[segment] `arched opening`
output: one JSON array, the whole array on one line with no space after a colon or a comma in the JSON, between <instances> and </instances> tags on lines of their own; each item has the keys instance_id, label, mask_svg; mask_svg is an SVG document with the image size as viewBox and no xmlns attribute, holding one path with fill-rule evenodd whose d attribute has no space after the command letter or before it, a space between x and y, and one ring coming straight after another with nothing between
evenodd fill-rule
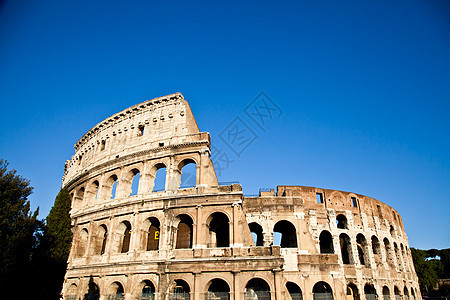
<instances>
[{"instance_id":1,"label":"arched opening","mask_svg":"<svg viewBox=\"0 0 450 300\"><path fill-rule=\"evenodd\" d=\"M128 252L130 248L131 232L131 225L128 221L124 221L121 223L121 227L123 231L123 235L121 247L121 253L126 253Z\"/></svg>"},{"instance_id":2,"label":"arched opening","mask_svg":"<svg viewBox=\"0 0 450 300\"><path fill-rule=\"evenodd\" d=\"M297 241L296 228L291 222L284 220L281 221L277 222L274 227L274 233L277 232L282 235L281 236L280 241L275 241L275 235L274 238L274 245L280 245L281 248L297 248Z\"/></svg>"},{"instance_id":3,"label":"arched opening","mask_svg":"<svg viewBox=\"0 0 450 300\"><path fill-rule=\"evenodd\" d=\"M88 201L96 201L98 197L99 186L99 182L96 180L87 186L86 192L86 196L88 199Z\"/></svg>"},{"instance_id":4,"label":"arched opening","mask_svg":"<svg viewBox=\"0 0 450 300\"><path fill-rule=\"evenodd\" d=\"M394 251L396 258L398 267L401 272L403 269L402 263L400 255L400 252L396 243L394 241Z\"/></svg>"},{"instance_id":5,"label":"arched opening","mask_svg":"<svg viewBox=\"0 0 450 300\"><path fill-rule=\"evenodd\" d=\"M372 253L373 251L375 261L377 264L380 263L381 259L381 250L380 243L378 239L374 234L371 238L372 249Z\"/></svg>"},{"instance_id":6,"label":"arched opening","mask_svg":"<svg viewBox=\"0 0 450 300\"><path fill-rule=\"evenodd\" d=\"M178 168L180 171L181 176L180 183L180 188L188 188L195 187L196 185L196 174L197 170L195 161L191 159L185 159L179 164Z\"/></svg>"},{"instance_id":7,"label":"arched opening","mask_svg":"<svg viewBox=\"0 0 450 300\"><path fill-rule=\"evenodd\" d=\"M166 189L166 180L167 174L166 170L167 170L165 165L160 163L160 164L155 165L156 171L155 175L153 188L152 192L156 192L163 191Z\"/></svg>"},{"instance_id":8,"label":"arched opening","mask_svg":"<svg viewBox=\"0 0 450 300\"><path fill-rule=\"evenodd\" d=\"M71 284L66 293L66 295L65 299L68 300L76 300L77 294L77 285L73 283L74 284Z\"/></svg>"},{"instance_id":9,"label":"arched opening","mask_svg":"<svg viewBox=\"0 0 450 300\"><path fill-rule=\"evenodd\" d=\"M108 300L123 300L124 298L124 290L122 284L119 282L114 282L109 286L108 291Z\"/></svg>"},{"instance_id":10,"label":"arched opening","mask_svg":"<svg viewBox=\"0 0 450 300\"><path fill-rule=\"evenodd\" d=\"M386 255L386 262L392 265L393 265L393 255L389 240L386 238L383 239Z\"/></svg>"},{"instance_id":11,"label":"arched opening","mask_svg":"<svg viewBox=\"0 0 450 300\"><path fill-rule=\"evenodd\" d=\"M179 279L175 280L175 284L173 288L172 292L169 296L169 299L178 300L189 300L190 298L190 288L186 281Z\"/></svg>"},{"instance_id":12,"label":"arched opening","mask_svg":"<svg viewBox=\"0 0 450 300\"><path fill-rule=\"evenodd\" d=\"M323 281L319 281L321 282L316 283L313 288L313 299L316 300L333 300L333 295L332 290L329 284Z\"/></svg>"},{"instance_id":13,"label":"arched opening","mask_svg":"<svg viewBox=\"0 0 450 300\"><path fill-rule=\"evenodd\" d=\"M95 246L95 254L98 255L102 255L105 253L106 249L107 239L108 233L106 225L103 224L99 226L97 236L97 240Z\"/></svg>"},{"instance_id":14,"label":"arched opening","mask_svg":"<svg viewBox=\"0 0 450 300\"><path fill-rule=\"evenodd\" d=\"M249 228L251 232L255 245L256 246L262 246L264 245L263 236L263 228L258 223L254 222L253 222L249 224Z\"/></svg>"},{"instance_id":15,"label":"arched opening","mask_svg":"<svg viewBox=\"0 0 450 300\"><path fill-rule=\"evenodd\" d=\"M414 300L415 300L415 295L413 287L412 286L410 290L411 292L411 299Z\"/></svg>"},{"instance_id":16,"label":"arched opening","mask_svg":"<svg viewBox=\"0 0 450 300\"><path fill-rule=\"evenodd\" d=\"M177 217L180 221L177 228L177 232L176 249L179 249L192 248L193 223L192 218L187 215L181 215Z\"/></svg>"},{"instance_id":17,"label":"arched opening","mask_svg":"<svg viewBox=\"0 0 450 300\"><path fill-rule=\"evenodd\" d=\"M393 236L394 236L395 232L393 225L390 225L390 235Z\"/></svg>"},{"instance_id":18,"label":"arched opening","mask_svg":"<svg viewBox=\"0 0 450 300\"><path fill-rule=\"evenodd\" d=\"M369 284L366 284L364 288L364 292L367 300L374 300L378 298L376 291L373 285Z\"/></svg>"},{"instance_id":19,"label":"arched opening","mask_svg":"<svg viewBox=\"0 0 450 300\"><path fill-rule=\"evenodd\" d=\"M387 286L383 286L382 290L383 296L383 300L389 300L390 298L390 291L388 287Z\"/></svg>"},{"instance_id":20,"label":"arched opening","mask_svg":"<svg viewBox=\"0 0 450 300\"><path fill-rule=\"evenodd\" d=\"M148 230L147 239L147 243L146 250L149 251L153 250L157 250L159 249L160 231L160 223L158 219L153 217L149 219L150 225Z\"/></svg>"},{"instance_id":21,"label":"arched opening","mask_svg":"<svg viewBox=\"0 0 450 300\"><path fill-rule=\"evenodd\" d=\"M357 287L353 283L349 283L346 290L346 300L360 300L359 293Z\"/></svg>"},{"instance_id":22,"label":"arched opening","mask_svg":"<svg viewBox=\"0 0 450 300\"><path fill-rule=\"evenodd\" d=\"M360 233L361 234L358 234L356 238L358 253L360 264L368 266L369 264L369 258L368 254L367 243L366 239L364 235Z\"/></svg>"},{"instance_id":23,"label":"arched opening","mask_svg":"<svg viewBox=\"0 0 450 300\"><path fill-rule=\"evenodd\" d=\"M143 282L143 286L140 300L154 300L155 298L155 287L151 281L150 280L146 280L144 281Z\"/></svg>"},{"instance_id":24,"label":"arched opening","mask_svg":"<svg viewBox=\"0 0 450 300\"><path fill-rule=\"evenodd\" d=\"M227 216L223 213L219 212L214 212L208 219L210 220L208 224L209 230L209 243L208 248L222 247L229 247L229 220Z\"/></svg>"},{"instance_id":25,"label":"arched opening","mask_svg":"<svg viewBox=\"0 0 450 300\"><path fill-rule=\"evenodd\" d=\"M325 254L333 254L334 252L333 242L331 233L329 231L323 230L325 231L322 231L319 237L320 249L320 253Z\"/></svg>"},{"instance_id":26,"label":"arched opening","mask_svg":"<svg viewBox=\"0 0 450 300\"><path fill-rule=\"evenodd\" d=\"M208 289L208 291L205 298L207 300L229 300L230 298L230 290L229 286L224 280L220 279L213 279L210 283Z\"/></svg>"},{"instance_id":27,"label":"arched opening","mask_svg":"<svg viewBox=\"0 0 450 300\"><path fill-rule=\"evenodd\" d=\"M78 247L77 251L77 255L78 257L82 257L86 254L88 239L89 235L87 229L83 228L80 233Z\"/></svg>"},{"instance_id":28,"label":"arched opening","mask_svg":"<svg viewBox=\"0 0 450 300\"><path fill-rule=\"evenodd\" d=\"M88 285L88 290L84 297L84 300L99 300L100 296L100 291L98 287L92 280L92 277Z\"/></svg>"},{"instance_id":29,"label":"arched opening","mask_svg":"<svg viewBox=\"0 0 450 300\"><path fill-rule=\"evenodd\" d=\"M132 178L131 183L131 189L130 196L133 196L138 194L140 178L140 172L138 169L134 169L130 171L131 173Z\"/></svg>"},{"instance_id":30,"label":"arched opening","mask_svg":"<svg viewBox=\"0 0 450 300\"><path fill-rule=\"evenodd\" d=\"M118 181L118 177L114 174L113 174L105 181L102 189L106 190L105 191L104 195L106 199L115 199L117 195L116 196Z\"/></svg>"},{"instance_id":31,"label":"arched opening","mask_svg":"<svg viewBox=\"0 0 450 300\"><path fill-rule=\"evenodd\" d=\"M245 295L244 299L247 300L257 300L261 299L264 300L270 300L270 288L266 281L262 279L258 278L252 278L247 284L245 288Z\"/></svg>"},{"instance_id":32,"label":"arched opening","mask_svg":"<svg viewBox=\"0 0 450 300\"><path fill-rule=\"evenodd\" d=\"M402 297L401 296L399 288L396 286L394 286L394 291L395 299L397 300L401 300Z\"/></svg>"},{"instance_id":33,"label":"arched opening","mask_svg":"<svg viewBox=\"0 0 450 300\"><path fill-rule=\"evenodd\" d=\"M342 260L344 264L351 264L355 263L353 261L351 246L350 238L347 234L343 233L339 236L340 242L341 254Z\"/></svg>"},{"instance_id":34,"label":"arched opening","mask_svg":"<svg viewBox=\"0 0 450 300\"><path fill-rule=\"evenodd\" d=\"M302 292L299 286L295 283L291 282L287 282L286 284L286 288L290 297L291 300L303 300Z\"/></svg>"},{"instance_id":35,"label":"arched opening","mask_svg":"<svg viewBox=\"0 0 450 300\"><path fill-rule=\"evenodd\" d=\"M405 300L408 300L409 298L409 292L406 286L405 285L403 293L404 297Z\"/></svg>"},{"instance_id":36,"label":"arched opening","mask_svg":"<svg viewBox=\"0 0 450 300\"><path fill-rule=\"evenodd\" d=\"M336 218L336 222L337 228L342 229L348 229L347 220L346 216L342 214L339 214Z\"/></svg>"},{"instance_id":37,"label":"arched opening","mask_svg":"<svg viewBox=\"0 0 450 300\"><path fill-rule=\"evenodd\" d=\"M75 203L79 204L79 203L83 201L84 197L85 189L86 188L82 187L76 191L75 196Z\"/></svg>"}]
</instances>

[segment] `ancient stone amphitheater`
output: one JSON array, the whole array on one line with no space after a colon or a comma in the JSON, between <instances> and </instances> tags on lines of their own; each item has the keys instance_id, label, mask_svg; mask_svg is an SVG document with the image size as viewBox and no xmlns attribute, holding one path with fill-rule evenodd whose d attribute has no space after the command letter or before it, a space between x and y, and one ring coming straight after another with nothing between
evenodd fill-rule
<instances>
[{"instance_id":1,"label":"ancient stone amphitheater","mask_svg":"<svg viewBox=\"0 0 450 300\"><path fill-rule=\"evenodd\" d=\"M276 190L260 191L259 196L245 197L239 184L219 185L210 156L210 135L206 132L200 132L189 106L182 94L178 93L143 102L122 111L101 122L86 133L75 145L75 155L66 163L63 186L68 188L73 198L71 214L74 236L63 288L63 299L240 299L420 299L420 293L406 234L401 217L393 208L375 199L355 193L304 186L278 186ZM190 188L181 186L183 170L194 165L195 180ZM154 187L158 180L165 182L160 191Z\"/></svg>"}]
</instances>

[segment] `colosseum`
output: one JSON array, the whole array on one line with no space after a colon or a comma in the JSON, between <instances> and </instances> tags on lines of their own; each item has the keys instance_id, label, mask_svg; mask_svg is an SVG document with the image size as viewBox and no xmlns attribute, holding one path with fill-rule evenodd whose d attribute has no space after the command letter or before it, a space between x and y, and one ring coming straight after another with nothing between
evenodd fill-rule
<instances>
[{"instance_id":1,"label":"colosseum","mask_svg":"<svg viewBox=\"0 0 450 300\"><path fill-rule=\"evenodd\" d=\"M421 299L420 292L402 219L396 210L378 200L356 193L305 186L279 186L274 190L261 190L258 196L246 197L239 184L219 184L211 158L210 135L206 132L200 132L189 105L180 92L137 104L106 119L88 131L75 145L75 154L66 162L63 184L72 195L71 216L74 236L62 293L66 300L93 299L159 300L180 299L232 299L236 300L273 299ZM182 174L189 166L195 178L190 186L183 186ZM162 182L162 188L157 188L156 182Z\"/></svg>"}]
</instances>

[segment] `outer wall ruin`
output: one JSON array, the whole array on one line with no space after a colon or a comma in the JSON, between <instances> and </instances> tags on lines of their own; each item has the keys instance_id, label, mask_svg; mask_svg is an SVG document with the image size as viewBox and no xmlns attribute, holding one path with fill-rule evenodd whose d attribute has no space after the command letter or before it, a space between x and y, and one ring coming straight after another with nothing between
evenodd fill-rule
<instances>
[{"instance_id":1,"label":"outer wall ruin","mask_svg":"<svg viewBox=\"0 0 450 300\"><path fill-rule=\"evenodd\" d=\"M276 190L261 191L259 197L245 197L239 184L219 185L210 156L210 135L206 132L200 132L188 104L181 94L177 93L147 101L124 110L106 119L87 132L75 145L75 154L66 163L63 186L68 188L73 198L71 214L74 236L62 293L65 299L232 299L236 300L249 299L421 299L420 292L402 219L396 210L377 200L360 194L303 186L278 186ZM195 164L195 182L189 187L180 187L183 167ZM154 188L156 179L165 181L165 189L159 191Z\"/></svg>"}]
</instances>

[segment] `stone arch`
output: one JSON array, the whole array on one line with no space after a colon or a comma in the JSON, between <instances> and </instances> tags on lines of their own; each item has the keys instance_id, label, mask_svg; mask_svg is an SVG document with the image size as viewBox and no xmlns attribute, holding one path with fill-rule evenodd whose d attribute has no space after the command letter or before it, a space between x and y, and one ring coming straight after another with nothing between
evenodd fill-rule
<instances>
[{"instance_id":1,"label":"stone arch","mask_svg":"<svg viewBox=\"0 0 450 300\"><path fill-rule=\"evenodd\" d=\"M229 225L229 219L227 215L221 212L213 212L207 219L207 224L209 231L209 248L222 247L229 247L230 242Z\"/></svg>"},{"instance_id":2,"label":"stone arch","mask_svg":"<svg viewBox=\"0 0 450 300\"><path fill-rule=\"evenodd\" d=\"M213 299L222 300L226 300L230 299L230 287L228 283L224 280L220 278L217 278L210 280L208 284L207 285L207 291L205 295L205 299L208 300Z\"/></svg>"},{"instance_id":3,"label":"stone arch","mask_svg":"<svg viewBox=\"0 0 450 300\"><path fill-rule=\"evenodd\" d=\"M123 192L124 196L133 196L138 194L139 190L140 180L141 174L140 170L136 167L134 167L126 173L125 176L122 177L121 181L121 185L123 185Z\"/></svg>"},{"instance_id":4,"label":"stone arch","mask_svg":"<svg viewBox=\"0 0 450 300\"><path fill-rule=\"evenodd\" d=\"M403 294L405 299L408 299L409 297L409 292L407 287L405 285L404 287Z\"/></svg>"},{"instance_id":5,"label":"stone arch","mask_svg":"<svg viewBox=\"0 0 450 300\"><path fill-rule=\"evenodd\" d=\"M124 299L124 295L125 295L124 289L122 283L118 281L114 281L114 282L110 284L107 290L108 298L109 299L120 300Z\"/></svg>"},{"instance_id":6,"label":"stone arch","mask_svg":"<svg viewBox=\"0 0 450 300\"><path fill-rule=\"evenodd\" d=\"M392 265L394 265L394 260L391 246L389 240L386 238L384 238L383 241L386 253L386 262Z\"/></svg>"},{"instance_id":7,"label":"stone arch","mask_svg":"<svg viewBox=\"0 0 450 300\"><path fill-rule=\"evenodd\" d=\"M263 279L259 278L251 278L247 283L245 287L245 300L264 299L271 299L270 287L268 283Z\"/></svg>"},{"instance_id":8,"label":"stone arch","mask_svg":"<svg viewBox=\"0 0 450 300\"><path fill-rule=\"evenodd\" d=\"M312 291L313 293L313 299L316 300L333 300L333 294L331 286L326 282L322 281L318 281L314 286Z\"/></svg>"},{"instance_id":9,"label":"stone arch","mask_svg":"<svg viewBox=\"0 0 450 300\"><path fill-rule=\"evenodd\" d=\"M167 171L167 167L163 162L162 164L161 162L154 165L151 173L153 177L153 180L151 186L151 190L152 192L156 192L163 191L167 189L167 177L168 173Z\"/></svg>"},{"instance_id":10,"label":"stone arch","mask_svg":"<svg viewBox=\"0 0 450 300\"><path fill-rule=\"evenodd\" d=\"M378 298L376 291L376 290L372 284L366 283L364 288L364 292L367 300L374 300Z\"/></svg>"},{"instance_id":11,"label":"stone arch","mask_svg":"<svg viewBox=\"0 0 450 300\"><path fill-rule=\"evenodd\" d=\"M87 185L86 190L86 194L87 202L94 202L98 199L99 195L98 196L99 191L99 187L100 185L98 180L94 180L89 184Z\"/></svg>"},{"instance_id":12,"label":"stone arch","mask_svg":"<svg viewBox=\"0 0 450 300\"><path fill-rule=\"evenodd\" d=\"M81 257L85 256L87 248L87 246L89 235L88 230L85 228L84 228L80 231L78 244L77 251L77 257Z\"/></svg>"},{"instance_id":13,"label":"stone arch","mask_svg":"<svg viewBox=\"0 0 450 300\"><path fill-rule=\"evenodd\" d=\"M360 300L360 297L358 289L356 285L352 283L350 283L347 285L346 292L346 300Z\"/></svg>"},{"instance_id":14,"label":"stone arch","mask_svg":"<svg viewBox=\"0 0 450 300\"><path fill-rule=\"evenodd\" d=\"M322 231L319 237L320 251L320 253L325 254L332 254L334 253L333 240L332 236L330 232L326 230Z\"/></svg>"},{"instance_id":15,"label":"stone arch","mask_svg":"<svg viewBox=\"0 0 450 300\"><path fill-rule=\"evenodd\" d=\"M120 223L119 228L120 239L119 250L120 253L126 253L130 250L131 234L132 228L130 222L125 220Z\"/></svg>"},{"instance_id":16,"label":"stone arch","mask_svg":"<svg viewBox=\"0 0 450 300\"><path fill-rule=\"evenodd\" d=\"M177 279L173 281L175 283L172 289L172 290L171 294L176 297L168 297L171 299L190 300L190 292L191 290L189 285L185 280L181 279Z\"/></svg>"},{"instance_id":17,"label":"stone arch","mask_svg":"<svg viewBox=\"0 0 450 300\"><path fill-rule=\"evenodd\" d=\"M88 284L87 291L84 297L84 299L89 300L99 300L100 298L100 290L97 284L93 281L92 276Z\"/></svg>"},{"instance_id":18,"label":"stone arch","mask_svg":"<svg viewBox=\"0 0 450 300\"><path fill-rule=\"evenodd\" d=\"M115 174L111 174L104 182L102 188L104 190L103 193L105 199L115 199L116 195L117 195L118 181L118 176Z\"/></svg>"},{"instance_id":19,"label":"stone arch","mask_svg":"<svg viewBox=\"0 0 450 300\"><path fill-rule=\"evenodd\" d=\"M338 229L348 229L348 224L346 216L344 214L340 214L336 216L336 224Z\"/></svg>"},{"instance_id":20,"label":"stone arch","mask_svg":"<svg viewBox=\"0 0 450 300\"><path fill-rule=\"evenodd\" d=\"M390 291L388 287L387 286L383 286L382 290L383 298L385 300L391 299L390 298Z\"/></svg>"},{"instance_id":21,"label":"stone arch","mask_svg":"<svg viewBox=\"0 0 450 300\"><path fill-rule=\"evenodd\" d=\"M78 292L78 286L74 283L72 283L67 290L65 299L68 300L76 300L76 299Z\"/></svg>"},{"instance_id":22,"label":"stone arch","mask_svg":"<svg viewBox=\"0 0 450 300\"><path fill-rule=\"evenodd\" d=\"M413 287L410 288L411 294L411 299L414 300L415 299L415 295Z\"/></svg>"},{"instance_id":23,"label":"stone arch","mask_svg":"<svg viewBox=\"0 0 450 300\"><path fill-rule=\"evenodd\" d=\"M178 163L177 168L180 177L179 178L179 185L177 181L177 187L180 188L186 188L195 187L197 184L197 161L192 158L185 158Z\"/></svg>"},{"instance_id":24,"label":"stone arch","mask_svg":"<svg viewBox=\"0 0 450 300\"><path fill-rule=\"evenodd\" d=\"M394 294L396 299L401 299L401 294L399 288L396 286L394 286Z\"/></svg>"},{"instance_id":25,"label":"stone arch","mask_svg":"<svg viewBox=\"0 0 450 300\"><path fill-rule=\"evenodd\" d=\"M381 250L380 243L378 239L374 234L371 238L372 250L374 257L375 261L377 264L381 262Z\"/></svg>"},{"instance_id":26,"label":"stone arch","mask_svg":"<svg viewBox=\"0 0 450 300\"><path fill-rule=\"evenodd\" d=\"M345 264L354 264L352 252L351 243L350 237L347 234L343 233L339 235L341 254L342 262Z\"/></svg>"},{"instance_id":27,"label":"stone arch","mask_svg":"<svg viewBox=\"0 0 450 300\"><path fill-rule=\"evenodd\" d=\"M140 298L138 299L145 300L154 300L156 291L155 286L151 280L145 280L141 282L139 289L140 294Z\"/></svg>"},{"instance_id":28,"label":"stone arch","mask_svg":"<svg viewBox=\"0 0 450 300\"><path fill-rule=\"evenodd\" d=\"M76 191L74 195L74 206L75 206L79 207L83 201L85 193L85 189L86 188L82 187L77 190Z\"/></svg>"},{"instance_id":29,"label":"stone arch","mask_svg":"<svg viewBox=\"0 0 450 300\"><path fill-rule=\"evenodd\" d=\"M264 246L264 242L263 229L261 225L260 226L257 222L253 222L249 224L249 228L251 232L255 245L256 246Z\"/></svg>"},{"instance_id":30,"label":"stone arch","mask_svg":"<svg viewBox=\"0 0 450 300\"><path fill-rule=\"evenodd\" d=\"M403 270L402 263L400 255L400 251L399 250L396 242L393 243L395 256L396 257L397 263L399 270Z\"/></svg>"},{"instance_id":31,"label":"stone arch","mask_svg":"<svg viewBox=\"0 0 450 300\"><path fill-rule=\"evenodd\" d=\"M192 219L189 215L185 214L180 214L182 215L177 216L178 222L179 220L176 233L176 249L181 249L192 248L193 236L193 223Z\"/></svg>"},{"instance_id":32,"label":"stone arch","mask_svg":"<svg viewBox=\"0 0 450 300\"><path fill-rule=\"evenodd\" d=\"M289 280L286 284L286 288L288 292L288 294L291 300L302 300L303 298L302 292L300 287L295 283L290 281Z\"/></svg>"},{"instance_id":33,"label":"stone arch","mask_svg":"<svg viewBox=\"0 0 450 300\"><path fill-rule=\"evenodd\" d=\"M363 265L368 266L369 264L369 259L367 242L365 237L363 234L359 233L356 237L356 239L358 254L360 264Z\"/></svg>"},{"instance_id":34,"label":"stone arch","mask_svg":"<svg viewBox=\"0 0 450 300\"><path fill-rule=\"evenodd\" d=\"M391 236L394 237L395 235L395 230L393 225L390 225L390 227L389 231Z\"/></svg>"},{"instance_id":35,"label":"stone arch","mask_svg":"<svg viewBox=\"0 0 450 300\"><path fill-rule=\"evenodd\" d=\"M146 223L147 227L146 244L146 248L145 246L146 251L157 250L159 250L160 232L160 224L159 220L155 217L150 217Z\"/></svg>"},{"instance_id":36,"label":"stone arch","mask_svg":"<svg viewBox=\"0 0 450 300\"><path fill-rule=\"evenodd\" d=\"M95 236L93 244L94 244L94 255L101 255L105 254L108 237L108 233L107 226L103 224L99 226Z\"/></svg>"},{"instance_id":37,"label":"stone arch","mask_svg":"<svg viewBox=\"0 0 450 300\"><path fill-rule=\"evenodd\" d=\"M274 233L277 232L281 234L281 238L280 245L281 248L296 248L298 247L296 230L295 225L290 222L286 220L281 220L276 223L274 227Z\"/></svg>"}]
</instances>

